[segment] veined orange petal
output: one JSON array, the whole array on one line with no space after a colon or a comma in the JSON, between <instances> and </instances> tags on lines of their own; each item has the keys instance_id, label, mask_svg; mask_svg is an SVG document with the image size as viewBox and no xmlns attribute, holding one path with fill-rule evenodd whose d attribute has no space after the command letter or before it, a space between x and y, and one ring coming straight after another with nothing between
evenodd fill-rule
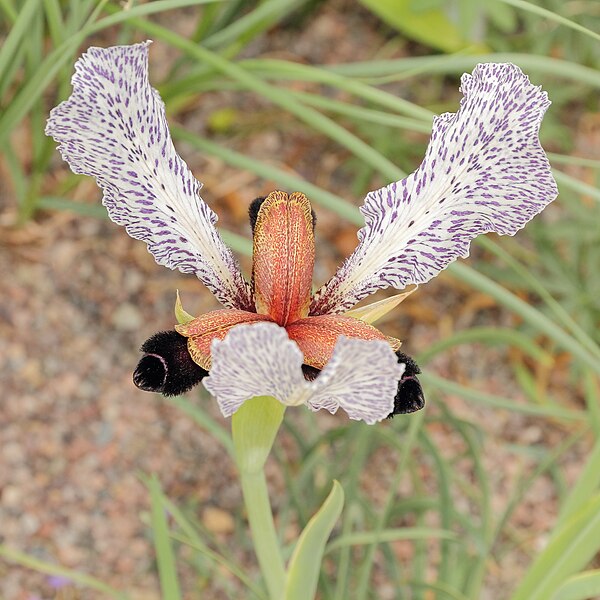
<instances>
[{"instance_id":1,"label":"veined orange petal","mask_svg":"<svg viewBox=\"0 0 600 600\"><path fill-rule=\"evenodd\" d=\"M209 372L211 365L211 359L210 352L211 344L214 339L223 340L232 327L241 324L263 321L271 321L269 316L236 309L222 309L206 313L185 324L175 325L175 331L188 338L188 350L193 361Z\"/></svg>"},{"instance_id":2,"label":"veined orange petal","mask_svg":"<svg viewBox=\"0 0 600 600\"><path fill-rule=\"evenodd\" d=\"M296 192L290 195L280 191L271 192L260 208L254 229L253 248L253 277L256 309L258 313L268 315L277 323L282 326L307 316L311 298L311 290L315 253L313 226L310 203L304 194Z\"/></svg>"},{"instance_id":3,"label":"veined orange petal","mask_svg":"<svg viewBox=\"0 0 600 600\"><path fill-rule=\"evenodd\" d=\"M366 340L381 340L389 342L389 338L374 327L360 320L342 315L320 315L305 318L290 324L286 327L289 338L297 343L304 355L304 363L321 370L329 360L333 352L334 347L339 336L344 335L350 338L356 338Z\"/></svg>"}]
</instances>

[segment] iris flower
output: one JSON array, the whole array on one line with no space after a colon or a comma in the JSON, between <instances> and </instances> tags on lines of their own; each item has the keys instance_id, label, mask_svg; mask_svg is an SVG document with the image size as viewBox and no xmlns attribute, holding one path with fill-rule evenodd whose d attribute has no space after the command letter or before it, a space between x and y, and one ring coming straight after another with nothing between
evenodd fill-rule
<instances>
[{"instance_id":1,"label":"iris flower","mask_svg":"<svg viewBox=\"0 0 600 600\"><path fill-rule=\"evenodd\" d=\"M143 355L133 376L138 388L176 395L201 382L216 398L225 417L233 414L249 397L270 395L287 405L304 404L314 410L324 408L333 413L341 406L351 418L373 423L391 415L419 409L425 404L415 361L399 351L400 342L385 335L368 322L371 311L352 310L357 303L378 290L390 287L400 290L429 281L458 257L467 257L471 240L486 231L512 236L558 195L538 133L543 114L551 102L514 64L481 64L461 79L462 100L458 112L436 116L425 158L417 170L406 178L368 194L361 209L366 224L358 233L359 245L326 284L312 294L315 219L308 199L302 194L276 191L251 203L250 216L253 233L253 263L250 283L244 278L233 255L214 226L218 217L199 196L200 185L173 146L162 100L148 80L148 43L89 50L75 65L72 96L52 111L45 131L59 143L59 150L74 172L94 177L104 193L103 203L114 222L125 227L128 235L145 242L158 264L196 275L224 307L175 326L173 331L157 333L142 346Z\"/></svg>"}]
</instances>

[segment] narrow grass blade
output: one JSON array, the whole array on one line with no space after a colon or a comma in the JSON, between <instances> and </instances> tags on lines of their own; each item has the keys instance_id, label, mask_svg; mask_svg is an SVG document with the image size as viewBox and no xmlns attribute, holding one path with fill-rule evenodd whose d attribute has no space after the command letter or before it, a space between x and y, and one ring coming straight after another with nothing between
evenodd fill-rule
<instances>
[{"instance_id":1,"label":"narrow grass blade","mask_svg":"<svg viewBox=\"0 0 600 600\"><path fill-rule=\"evenodd\" d=\"M360 600L367 595L373 566L375 553L378 546L379 535L384 533L386 524L390 517L392 510L398 499L397 495L401 479L406 472L410 457L417 442L419 432L425 420L425 412L421 411L411 416L406 434L402 436L401 444L398 453L398 461L395 472L390 484L383 508L379 512L372 533L375 537L366 549L363 564L358 572L356 598ZM383 433L387 430L378 430ZM396 442L396 436L394 436L394 442ZM393 567L392 572L397 571Z\"/></svg>"},{"instance_id":2,"label":"narrow grass blade","mask_svg":"<svg viewBox=\"0 0 600 600\"><path fill-rule=\"evenodd\" d=\"M473 402L488 406L495 408L502 409L514 412L564 420L579 421L587 421L587 413L584 411L577 411L563 408L559 406L551 405L534 405L523 403L518 403L502 397L487 393L482 392L456 383L448 379L443 378L430 373L423 373L418 377L428 385L438 388L442 393L459 395Z\"/></svg>"},{"instance_id":3,"label":"narrow grass blade","mask_svg":"<svg viewBox=\"0 0 600 600\"><path fill-rule=\"evenodd\" d=\"M83 216L108 219L108 215L106 209L100 204L89 204L75 201L64 198L45 196L38 199L38 208L54 211L67 212L72 212Z\"/></svg>"},{"instance_id":4,"label":"narrow grass blade","mask_svg":"<svg viewBox=\"0 0 600 600\"><path fill-rule=\"evenodd\" d=\"M374 432L373 428L357 428L353 428L356 433L351 442L347 444L347 448L352 447L353 458L345 478L345 493L349 501L344 512L342 527L342 535L348 535L354 526L353 503L356 501L360 475L368 459ZM344 600L349 597L351 562L351 548L347 546L341 548L340 555L338 560L335 592L333 596L334 600ZM350 433L348 439L352 438L352 434Z\"/></svg>"},{"instance_id":5,"label":"narrow grass blade","mask_svg":"<svg viewBox=\"0 0 600 600\"><path fill-rule=\"evenodd\" d=\"M569 19L550 10L523 0L500 0L500 1L520 9L543 17L588 36L600 42L600 34L589 29Z\"/></svg>"},{"instance_id":6,"label":"narrow grass blade","mask_svg":"<svg viewBox=\"0 0 600 600\"><path fill-rule=\"evenodd\" d=\"M178 577L176 563L168 527L166 513L162 501L162 492L159 481L154 477L147 482L151 497L151 520L157 564L161 589L163 598L167 598L170 600L181 600L182 597Z\"/></svg>"},{"instance_id":7,"label":"narrow grass blade","mask_svg":"<svg viewBox=\"0 0 600 600\"><path fill-rule=\"evenodd\" d=\"M239 65L205 48L173 34L169 29L148 21L137 19L133 21L139 28L181 50L202 63L208 64L218 71L243 84L245 88L258 94L292 114L315 130L325 135L347 149L387 179L394 181L402 178L404 174L397 166L365 142L323 114L301 103L286 91L267 83Z\"/></svg>"},{"instance_id":8,"label":"narrow grass blade","mask_svg":"<svg viewBox=\"0 0 600 600\"><path fill-rule=\"evenodd\" d=\"M453 470L443 454L425 428L419 430L419 439L422 446L431 458L436 475L438 493L440 500L440 507L439 516L441 529L452 530L457 514L454 507L452 492L452 483L454 476ZM452 574L454 548L450 547L450 541L442 539L440 546L440 564L438 572L438 583L448 583ZM424 545L421 550L421 557L425 556Z\"/></svg>"},{"instance_id":9,"label":"narrow grass blade","mask_svg":"<svg viewBox=\"0 0 600 600\"><path fill-rule=\"evenodd\" d=\"M253 596L259 600L270 600L263 591L253 583L243 570L243 569L232 562L225 557L204 544L200 538L196 538L192 539L188 537L176 534L172 534L172 538L196 551L207 558L212 562L223 567L242 582Z\"/></svg>"},{"instance_id":10,"label":"narrow grass blade","mask_svg":"<svg viewBox=\"0 0 600 600\"><path fill-rule=\"evenodd\" d=\"M279 185L305 193L310 199L358 225L364 225L364 220L356 208L341 198L291 173L278 168L265 162L253 159L245 155L223 147L213 142L190 133L180 127L174 126L170 130L174 138L184 140L196 149L218 157L229 164L252 172Z\"/></svg>"},{"instance_id":11,"label":"narrow grass blade","mask_svg":"<svg viewBox=\"0 0 600 600\"><path fill-rule=\"evenodd\" d=\"M92 576L55 565L38 559L4 545L0 545L0 556L8 561L38 572L66 578L77 584L89 589L95 590L107 596L116 600L128 600L129 596L105 584Z\"/></svg>"},{"instance_id":12,"label":"narrow grass blade","mask_svg":"<svg viewBox=\"0 0 600 600\"><path fill-rule=\"evenodd\" d=\"M495 524L490 547L492 549L498 544L500 538L506 530L506 526L515 510L522 501L527 493L541 475L550 472L566 454L571 447L581 439L586 430L580 430L567 438L564 442L550 451L547 457L540 462L533 472L527 472L522 475L508 501L504 510L498 519Z\"/></svg>"},{"instance_id":13,"label":"narrow grass blade","mask_svg":"<svg viewBox=\"0 0 600 600\"><path fill-rule=\"evenodd\" d=\"M245 45L259 33L270 26L302 4L305 0L269 0L260 4L253 10L249 13L235 20L231 24L206 38L203 43L204 46L213 50L224 47L228 44L238 44Z\"/></svg>"},{"instance_id":14,"label":"narrow grass blade","mask_svg":"<svg viewBox=\"0 0 600 600\"><path fill-rule=\"evenodd\" d=\"M582 327L576 322L568 311L558 302L535 276L506 250L493 240L482 235L476 242L480 246L491 252L502 260L536 293L554 314L558 321L564 325L579 342L583 346L600 360L600 349L598 345Z\"/></svg>"},{"instance_id":15,"label":"narrow grass blade","mask_svg":"<svg viewBox=\"0 0 600 600\"><path fill-rule=\"evenodd\" d=\"M334 480L331 492L319 510L311 519L300 535L289 563L286 584L286 600L312 600L316 592L323 554L327 540L341 513L344 501L344 493L340 484Z\"/></svg>"},{"instance_id":16,"label":"narrow grass blade","mask_svg":"<svg viewBox=\"0 0 600 600\"><path fill-rule=\"evenodd\" d=\"M589 456L585 466L580 474L578 479L562 506L557 523L557 527L563 525L567 521L575 516L592 496L597 492L600 485L600 440L598 440L593 450Z\"/></svg>"},{"instance_id":17,"label":"narrow grass blade","mask_svg":"<svg viewBox=\"0 0 600 600\"><path fill-rule=\"evenodd\" d=\"M294 91L289 92L305 103L321 109L346 116L355 120L370 123L374 123L385 126L419 132L425 134L430 134L432 129L430 120L424 120L406 117L345 102L320 95L306 92Z\"/></svg>"},{"instance_id":18,"label":"narrow grass blade","mask_svg":"<svg viewBox=\"0 0 600 600\"><path fill-rule=\"evenodd\" d=\"M594 169L600 169L600 160L576 156L572 156L547 152L547 155L550 161L559 164L573 165L577 166L586 167Z\"/></svg>"},{"instance_id":19,"label":"narrow grass blade","mask_svg":"<svg viewBox=\"0 0 600 600\"><path fill-rule=\"evenodd\" d=\"M233 443L227 430L216 421L205 411L201 408L194 405L190 400L183 396L177 396L173 397L166 397L165 400L178 408L190 417L203 429L216 439L226 450L233 458Z\"/></svg>"},{"instance_id":20,"label":"narrow grass blade","mask_svg":"<svg viewBox=\"0 0 600 600\"><path fill-rule=\"evenodd\" d=\"M401 114L430 123L435 113L427 109L395 95L342 74L329 65L314 66L273 59L249 59L238 63L245 69L269 80L277 79L306 81L325 84L350 93L358 97ZM369 65L372 62L359 64Z\"/></svg>"},{"instance_id":21,"label":"narrow grass blade","mask_svg":"<svg viewBox=\"0 0 600 600\"><path fill-rule=\"evenodd\" d=\"M65 26L62 17L59 0L44 0L44 8L49 31L54 45L57 46L64 40L65 30Z\"/></svg>"},{"instance_id":22,"label":"narrow grass blade","mask_svg":"<svg viewBox=\"0 0 600 600\"><path fill-rule=\"evenodd\" d=\"M208 546L192 523L186 517L182 511L168 498L160 490L160 496L163 507L168 512L184 534L183 536L172 534L171 537L189 546L203 555L213 562L224 567L241 581L255 597L261 600L268 600L263 591L258 588L249 578L242 569L230 559L215 551Z\"/></svg>"},{"instance_id":23,"label":"narrow grass blade","mask_svg":"<svg viewBox=\"0 0 600 600\"><path fill-rule=\"evenodd\" d=\"M26 0L19 10L17 21L11 29L0 47L0 79L2 79L7 68L13 56L22 42L29 30L32 22L37 16L40 10L40 0Z\"/></svg>"},{"instance_id":24,"label":"narrow grass blade","mask_svg":"<svg viewBox=\"0 0 600 600\"><path fill-rule=\"evenodd\" d=\"M588 196L593 199L600 202L600 191L595 187L579 180L557 169L553 169L553 174L558 184L559 184L559 190L561 187L570 189L581 195Z\"/></svg>"},{"instance_id":25,"label":"narrow grass blade","mask_svg":"<svg viewBox=\"0 0 600 600\"><path fill-rule=\"evenodd\" d=\"M490 294L498 303L507 307L515 313L519 315L529 324L548 336L583 362L600 375L600 360L590 355L589 351L585 348L575 339L552 321L541 312L495 282L462 263L454 263L448 268L452 275L485 293Z\"/></svg>"},{"instance_id":26,"label":"narrow grass blade","mask_svg":"<svg viewBox=\"0 0 600 600\"><path fill-rule=\"evenodd\" d=\"M327 545L326 554L345 546L353 546L366 545L403 540L428 539L439 539L456 540L457 536L454 532L446 530L423 527L404 527L406 528L388 529L384 529L380 531L368 532L360 532L343 535L337 538Z\"/></svg>"},{"instance_id":27,"label":"narrow grass blade","mask_svg":"<svg viewBox=\"0 0 600 600\"><path fill-rule=\"evenodd\" d=\"M600 495L595 495L575 514L562 525L559 529L555 529L548 545L536 559L529 569L512 597L512 600L546 600L552 597L558 586L562 585L568 578L586 565L600 549Z\"/></svg>"},{"instance_id":28,"label":"narrow grass blade","mask_svg":"<svg viewBox=\"0 0 600 600\"><path fill-rule=\"evenodd\" d=\"M519 349L538 362L547 366L552 365L552 356L541 348L527 335L517 330L511 329L503 329L492 327L475 327L468 330L460 331L431 345L420 356L420 362L427 362L435 356L454 346L471 343L481 343L492 346L500 344L505 344Z\"/></svg>"},{"instance_id":29,"label":"narrow grass blade","mask_svg":"<svg viewBox=\"0 0 600 600\"><path fill-rule=\"evenodd\" d=\"M0 0L0 10L12 25L17 21L18 15L16 10L13 4L12 0Z\"/></svg>"},{"instance_id":30,"label":"narrow grass blade","mask_svg":"<svg viewBox=\"0 0 600 600\"><path fill-rule=\"evenodd\" d=\"M348 78L356 78L371 80L379 78L394 79L402 79L410 75L452 74L458 75L471 70L479 63L486 62L510 62L520 66L523 70L562 78L598 88L600 84L600 74L597 69L576 64L571 61L525 53L504 52L472 55L457 54L441 56L427 56L385 60L315 66L315 70L326 70L338 75L342 75Z\"/></svg>"},{"instance_id":31,"label":"narrow grass blade","mask_svg":"<svg viewBox=\"0 0 600 600\"><path fill-rule=\"evenodd\" d=\"M406 582L407 588L416 593L420 591L426 592L430 590L431 594L423 596L426 598L435 598L435 600L475 600L474 598L470 598L451 586L443 582L436 582L430 583L418 580L410 580Z\"/></svg>"},{"instance_id":32,"label":"narrow grass blade","mask_svg":"<svg viewBox=\"0 0 600 600\"><path fill-rule=\"evenodd\" d=\"M10 132L25 116L30 109L54 80L57 74L72 57L81 43L89 36L109 27L130 21L137 17L150 15L186 6L190 6L220 0L156 0L155 2L139 5L127 10L121 10L115 7L106 6L107 10L113 9L119 11L95 22L95 15L91 17L89 22L68 38L57 48L50 52L0 116L0 147L4 146L6 138ZM105 2L101 2L97 7L101 9ZM27 0L32 3L41 0Z\"/></svg>"}]
</instances>

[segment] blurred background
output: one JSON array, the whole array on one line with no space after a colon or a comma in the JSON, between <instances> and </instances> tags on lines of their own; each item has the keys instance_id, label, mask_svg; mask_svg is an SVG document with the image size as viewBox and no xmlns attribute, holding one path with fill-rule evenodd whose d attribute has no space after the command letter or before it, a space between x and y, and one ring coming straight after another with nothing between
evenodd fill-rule
<instances>
[{"instance_id":1,"label":"blurred background","mask_svg":"<svg viewBox=\"0 0 600 600\"><path fill-rule=\"evenodd\" d=\"M324 566L321 599L600 598L595 556L600 546L598 487L600 476L600 333L600 230L598 217L600 153L600 4L593 0L452 0L319 0L98 2L94 0L0 0L0 563L0 597L10 600L122 597L160 599L146 476L155 473L166 496L183 512L189 531L173 520L180 581L185 598L256 598L233 573L236 565L256 576L234 465L221 441L228 424L203 390L183 398L167 399L136 390L131 381L141 342L158 330L172 328L175 289L193 315L218 307L197 279L157 266L145 247L107 219L95 181L72 174L43 130L49 110L70 94L74 60L91 45L106 46L152 39L149 77L164 99L176 147L203 185L203 197L220 216L219 226L249 273L248 203L276 188L307 193L317 214L317 286L326 281L355 246L363 195L414 170L422 160L434 114L458 109L460 75L484 61L514 61L553 100L540 131L560 189L560 198L513 239L490 236L473 244L472 255L411 295L379 328L404 341L403 350L419 359L427 402L426 411L370 427L348 422L346 417L289 409L269 470L277 523L286 541L293 541L337 477L346 489L346 509ZM584 569L598 594L574 595L574 574ZM210 541L205 547L191 544L192 531Z\"/></svg>"}]
</instances>

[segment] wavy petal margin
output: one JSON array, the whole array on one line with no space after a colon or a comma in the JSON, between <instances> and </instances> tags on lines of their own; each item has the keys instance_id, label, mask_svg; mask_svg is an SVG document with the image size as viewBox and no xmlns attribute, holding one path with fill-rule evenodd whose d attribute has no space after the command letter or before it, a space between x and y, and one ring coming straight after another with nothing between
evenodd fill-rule
<instances>
[{"instance_id":1,"label":"wavy petal margin","mask_svg":"<svg viewBox=\"0 0 600 600\"><path fill-rule=\"evenodd\" d=\"M94 177L104 193L103 201L113 222L125 226L129 235L145 242L158 263L185 273L195 273L224 306L254 311L254 306L250 287L241 274L237 262L214 226L218 217L199 196L201 186L174 148L167 124L164 105L157 91L150 86L148 79L148 49L150 41L135 45L104 48L91 47L77 62L72 80L73 92L69 99L52 110L46 128L46 134L57 140L62 156L74 172Z\"/></svg>"},{"instance_id":2,"label":"wavy petal margin","mask_svg":"<svg viewBox=\"0 0 600 600\"><path fill-rule=\"evenodd\" d=\"M311 306L311 314L339 313L350 308L363 298L380 289L391 287L402 289L408 285L425 283L459 257L468 257L470 243L477 235L491 231L504 235L513 235L557 197L558 192L547 158L539 142L538 134L542 118L550 103L546 93L531 83L518 67L509 63L479 64L471 74L462 75L461 90L464 95L458 113L446 113L434 119L432 136L423 162L415 172L405 179L368 194L361 211L365 217L365 227L358 232L359 243L355 251L338 270L334 277L316 293Z\"/></svg>"},{"instance_id":3,"label":"wavy petal margin","mask_svg":"<svg viewBox=\"0 0 600 600\"><path fill-rule=\"evenodd\" d=\"M395 394L406 365L397 363L397 357L387 342L377 340L367 341L340 337L329 362L314 381L306 381L302 373L303 355L296 343L288 338L285 329L270 323L258 323L251 325L242 325L231 330L223 341L215 340L212 345L212 368L209 376L201 382L216 399L224 416L229 417L247 400L255 396L271 395L287 405L307 404L314 410L325 408L334 414L340 406L347 412L350 418L372 424L386 418L393 409Z\"/></svg>"},{"instance_id":4,"label":"wavy petal margin","mask_svg":"<svg viewBox=\"0 0 600 600\"><path fill-rule=\"evenodd\" d=\"M290 324L285 328L290 339L297 343L304 356L304 363L318 369L323 369L330 360L339 340L340 336L344 336L364 340L376 340L387 341L391 344L394 351L400 348L400 342L395 343L374 327L361 320L343 315L320 315L298 320Z\"/></svg>"},{"instance_id":5,"label":"wavy petal margin","mask_svg":"<svg viewBox=\"0 0 600 600\"><path fill-rule=\"evenodd\" d=\"M212 340L216 339L223 340L232 328L242 324L247 324L260 321L271 321L271 317L251 312L232 309L222 309L206 313L184 324L175 325L175 330L181 335L188 338L187 347L192 360L206 371L210 371L212 362L211 357Z\"/></svg>"}]
</instances>

